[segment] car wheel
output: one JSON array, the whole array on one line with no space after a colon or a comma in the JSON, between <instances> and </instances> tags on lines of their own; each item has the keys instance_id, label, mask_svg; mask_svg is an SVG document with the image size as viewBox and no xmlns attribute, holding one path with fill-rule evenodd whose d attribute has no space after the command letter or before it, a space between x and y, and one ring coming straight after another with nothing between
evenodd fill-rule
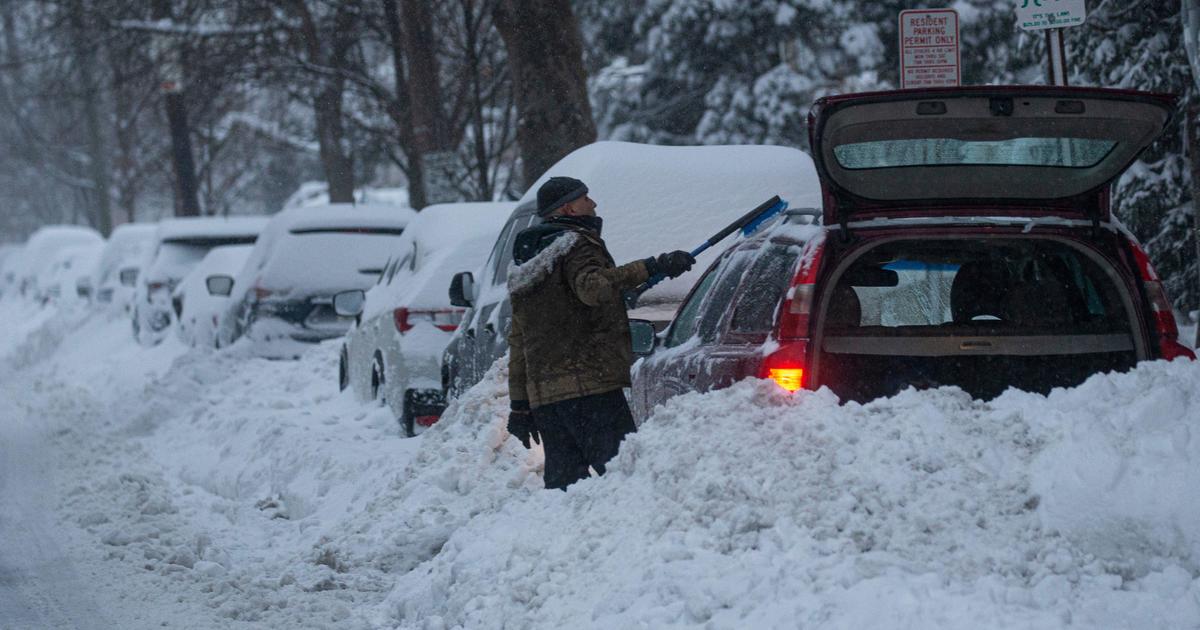
<instances>
[{"instance_id":1,"label":"car wheel","mask_svg":"<svg viewBox=\"0 0 1200 630\"><path fill-rule=\"evenodd\" d=\"M348 365L346 349L343 347L339 357L339 364L338 377L339 391L344 391L349 385Z\"/></svg>"}]
</instances>

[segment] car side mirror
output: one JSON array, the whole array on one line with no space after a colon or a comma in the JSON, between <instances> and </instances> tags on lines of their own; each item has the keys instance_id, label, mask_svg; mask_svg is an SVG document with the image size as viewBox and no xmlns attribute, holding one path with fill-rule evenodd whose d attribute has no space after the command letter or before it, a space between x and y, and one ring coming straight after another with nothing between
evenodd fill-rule
<instances>
[{"instance_id":1,"label":"car side mirror","mask_svg":"<svg viewBox=\"0 0 1200 630\"><path fill-rule=\"evenodd\" d=\"M209 294L213 296L224 297L230 297L234 283L234 278L227 275L213 275L206 278L206 286Z\"/></svg>"},{"instance_id":2,"label":"car side mirror","mask_svg":"<svg viewBox=\"0 0 1200 630\"><path fill-rule=\"evenodd\" d=\"M656 331L653 324L649 320L633 319L629 321L633 353L638 356L648 356L654 351L656 344Z\"/></svg>"},{"instance_id":3,"label":"car side mirror","mask_svg":"<svg viewBox=\"0 0 1200 630\"><path fill-rule=\"evenodd\" d=\"M119 273L119 281L122 286L129 287L134 287L138 278L139 272L138 268L124 268Z\"/></svg>"},{"instance_id":4,"label":"car side mirror","mask_svg":"<svg viewBox=\"0 0 1200 630\"><path fill-rule=\"evenodd\" d=\"M365 301L365 292L361 290L342 291L333 297L333 306L336 314L341 317L357 317L362 314Z\"/></svg>"},{"instance_id":5,"label":"car side mirror","mask_svg":"<svg viewBox=\"0 0 1200 630\"><path fill-rule=\"evenodd\" d=\"M461 272L454 275L451 282L449 290L449 295L450 303L454 306L468 308L473 307L474 285L473 274L470 272Z\"/></svg>"}]
</instances>

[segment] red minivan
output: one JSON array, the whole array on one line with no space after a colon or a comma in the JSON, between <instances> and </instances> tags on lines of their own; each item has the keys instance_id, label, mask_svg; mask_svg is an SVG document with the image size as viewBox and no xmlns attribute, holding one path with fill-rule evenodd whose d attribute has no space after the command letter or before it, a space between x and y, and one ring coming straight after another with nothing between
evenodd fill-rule
<instances>
[{"instance_id":1,"label":"red minivan","mask_svg":"<svg viewBox=\"0 0 1200 630\"><path fill-rule=\"evenodd\" d=\"M911 387L958 386L978 398L991 398L1010 387L1039 392L1078 384L1097 372L1128 370L1140 361L1196 356L1180 343L1169 300L1143 249L1111 213L1110 185L1165 128L1175 105L1172 96L1095 88L990 86L872 93L827 97L816 102L810 115L811 146L823 189L823 209L790 213L733 246L701 277L671 323L635 365L632 399L639 416L675 393L720 388L747 377L771 378L787 390L827 386L845 400L866 401Z\"/></svg>"}]
</instances>

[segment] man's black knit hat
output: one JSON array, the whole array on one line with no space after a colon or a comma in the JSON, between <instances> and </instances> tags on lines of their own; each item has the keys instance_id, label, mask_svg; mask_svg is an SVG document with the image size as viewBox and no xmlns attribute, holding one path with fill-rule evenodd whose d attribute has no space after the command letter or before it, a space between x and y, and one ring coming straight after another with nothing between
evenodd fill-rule
<instances>
[{"instance_id":1,"label":"man's black knit hat","mask_svg":"<svg viewBox=\"0 0 1200 630\"><path fill-rule=\"evenodd\" d=\"M540 187L537 194L537 214L543 217L566 204L586 195L589 191L587 187L582 181L569 177L560 176L551 178Z\"/></svg>"}]
</instances>

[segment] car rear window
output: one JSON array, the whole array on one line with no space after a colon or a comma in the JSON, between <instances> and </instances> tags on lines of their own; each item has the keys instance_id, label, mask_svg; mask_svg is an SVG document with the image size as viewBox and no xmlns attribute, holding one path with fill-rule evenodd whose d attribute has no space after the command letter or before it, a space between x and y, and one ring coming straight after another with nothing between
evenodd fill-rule
<instances>
[{"instance_id":1,"label":"car rear window","mask_svg":"<svg viewBox=\"0 0 1200 630\"><path fill-rule=\"evenodd\" d=\"M704 303L697 332L702 341L709 342L716 338L717 328L724 314L728 311L729 305L742 281L744 274L757 252L753 250L734 251L720 266L718 278Z\"/></svg>"},{"instance_id":2,"label":"car rear window","mask_svg":"<svg viewBox=\"0 0 1200 630\"><path fill-rule=\"evenodd\" d=\"M1081 168L1091 168L1103 161L1116 145L1116 141L1102 139L1046 137L1022 137L995 141L965 140L953 138L920 138L849 143L834 147L833 152L841 167L850 170L924 166L1023 166Z\"/></svg>"},{"instance_id":3,"label":"car rear window","mask_svg":"<svg viewBox=\"0 0 1200 630\"><path fill-rule=\"evenodd\" d=\"M763 250L746 276L735 305L730 327L731 332L742 334L767 334L773 327L778 306L790 284L801 250L799 246L794 245L772 244Z\"/></svg>"},{"instance_id":4,"label":"car rear window","mask_svg":"<svg viewBox=\"0 0 1200 630\"><path fill-rule=\"evenodd\" d=\"M976 240L908 241L892 242L867 252L843 273L828 299L826 325L836 327L919 332L951 331L956 327L992 329L999 334L1096 333L1128 331L1127 315L1109 270L1074 247L1061 242L1042 239L982 239Z\"/></svg>"}]
</instances>

